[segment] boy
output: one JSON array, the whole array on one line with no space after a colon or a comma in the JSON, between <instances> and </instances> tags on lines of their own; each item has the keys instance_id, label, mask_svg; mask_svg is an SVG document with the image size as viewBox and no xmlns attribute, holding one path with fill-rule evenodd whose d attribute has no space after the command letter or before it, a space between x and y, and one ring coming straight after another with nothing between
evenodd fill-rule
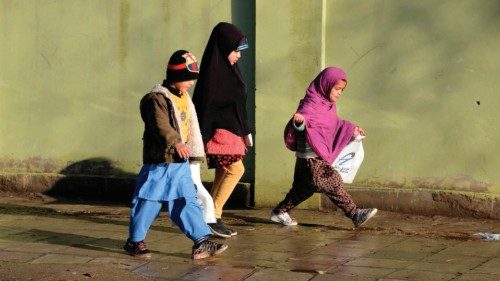
<instances>
[{"instance_id":1,"label":"boy","mask_svg":"<svg viewBox=\"0 0 500 281\"><path fill-rule=\"evenodd\" d=\"M151 254L144 242L147 232L159 213L162 206L167 206L171 218L184 234L194 242L192 249L192 259L199 259L218 254L227 249L227 245L215 243L209 240L211 230L204 221L201 208L197 201L195 186L191 177L189 162L192 151L184 141L190 132L189 98L187 91L198 77L198 68L196 60L192 54L184 50L180 50L173 53L169 61L166 73L166 78L161 85L157 85L147 94L143 97L140 103L140 112L145 125L143 137L143 165L137 179L136 188L132 201L129 231L129 237L124 246L124 250L133 256L143 258L150 258Z\"/></svg>"}]
</instances>

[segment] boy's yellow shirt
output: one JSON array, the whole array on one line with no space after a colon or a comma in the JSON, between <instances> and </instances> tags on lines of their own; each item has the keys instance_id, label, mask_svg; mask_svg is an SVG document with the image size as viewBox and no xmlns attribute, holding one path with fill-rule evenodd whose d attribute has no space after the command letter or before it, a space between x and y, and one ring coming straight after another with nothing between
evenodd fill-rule
<instances>
[{"instance_id":1,"label":"boy's yellow shirt","mask_svg":"<svg viewBox=\"0 0 500 281\"><path fill-rule=\"evenodd\" d=\"M190 138L189 137L190 117L189 106L188 93L184 92L180 92L180 96L174 95L176 94L171 95L175 105L177 107L180 117L181 120L179 120L180 125L181 135L185 137L185 141Z\"/></svg>"}]
</instances>

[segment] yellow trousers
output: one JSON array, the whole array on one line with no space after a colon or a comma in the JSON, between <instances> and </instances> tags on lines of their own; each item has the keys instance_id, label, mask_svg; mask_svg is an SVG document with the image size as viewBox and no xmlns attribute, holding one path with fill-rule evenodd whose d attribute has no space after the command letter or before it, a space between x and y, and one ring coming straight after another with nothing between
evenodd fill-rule
<instances>
[{"instance_id":1,"label":"yellow trousers","mask_svg":"<svg viewBox=\"0 0 500 281\"><path fill-rule=\"evenodd\" d=\"M241 160L230 165L219 168L216 168L214 181L212 187L211 191L211 195L214 201L215 213L215 218L221 218L222 214L222 210L225 203L226 203L237 184L243 175L245 170L244 166Z\"/></svg>"}]
</instances>

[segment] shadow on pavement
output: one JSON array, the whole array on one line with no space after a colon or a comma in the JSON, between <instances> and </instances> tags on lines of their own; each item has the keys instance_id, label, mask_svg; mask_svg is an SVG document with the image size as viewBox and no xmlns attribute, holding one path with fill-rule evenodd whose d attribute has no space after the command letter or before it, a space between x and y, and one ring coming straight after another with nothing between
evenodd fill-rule
<instances>
[{"instance_id":1,"label":"shadow on pavement","mask_svg":"<svg viewBox=\"0 0 500 281\"><path fill-rule=\"evenodd\" d=\"M33 215L53 218L68 219L75 219L101 224L108 224L126 226L128 227L128 220L123 220L107 218L101 216L113 216L105 212L92 212L86 211L64 212L52 209L53 208L47 208L32 206L23 206L11 204L6 204L0 203L0 214L25 216L26 215ZM155 225L151 226L151 230L161 231L167 233L180 233L176 227L170 227Z\"/></svg>"},{"instance_id":2,"label":"shadow on pavement","mask_svg":"<svg viewBox=\"0 0 500 281\"><path fill-rule=\"evenodd\" d=\"M3 232L2 239L9 240L15 242L29 243L46 244L65 246L78 249L111 253L127 255L122 248L124 240L120 239L105 238L101 238L84 235L75 234L50 231L38 229L17 229L13 228L5 229L0 228ZM173 252L169 253L151 250L152 253L157 255L188 259L192 256L188 255L190 254Z\"/></svg>"}]
</instances>

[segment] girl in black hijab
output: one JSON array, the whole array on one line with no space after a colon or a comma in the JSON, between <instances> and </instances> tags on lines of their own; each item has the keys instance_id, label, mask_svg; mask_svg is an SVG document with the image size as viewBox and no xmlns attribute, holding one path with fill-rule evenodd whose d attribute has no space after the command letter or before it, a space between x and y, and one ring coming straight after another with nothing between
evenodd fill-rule
<instances>
[{"instance_id":1,"label":"girl in black hijab","mask_svg":"<svg viewBox=\"0 0 500 281\"><path fill-rule=\"evenodd\" d=\"M247 89L237 63L241 55L240 51L248 47L247 39L237 27L229 23L222 22L214 26L202 58L199 76L193 95L193 101L198 115L199 123L206 150L208 167L215 168L215 176L211 191L215 207L216 223L208 223L213 233L221 236L234 235L238 233L229 228L221 222L222 209L227 200L244 173L244 168L242 160L247 150L245 146L252 146L252 140L247 120L246 103Z\"/></svg>"}]
</instances>

